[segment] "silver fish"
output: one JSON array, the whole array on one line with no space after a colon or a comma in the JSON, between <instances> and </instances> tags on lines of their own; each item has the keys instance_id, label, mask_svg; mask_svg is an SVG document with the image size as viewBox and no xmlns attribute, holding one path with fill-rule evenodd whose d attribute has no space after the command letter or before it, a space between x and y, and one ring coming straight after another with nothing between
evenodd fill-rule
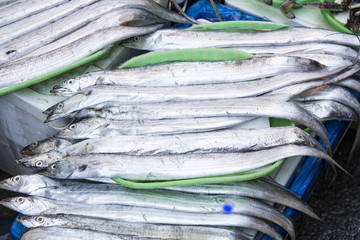
<instances>
[{"instance_id":1,"label":"silver fish","mask_svg":"<svg viewBox=\"0 0 360 240\"><path fill-rule=\"evenodd\" d=\"M358 79L350 78L348 79L346 79L335 84L337 85L349 88L357 91L360 92L360 81Z\"/></svg>"},{"instance_id":2,"label":"silver fish","mask_svg":"<svg viewBox=\"0 0 360 240\"><path fill-rule=\"evenodd\" d=\"M258 218L239 214L199 213L194 213L157 209L146 208L122 205L88 205L63 202L37 197L14 197L16 198L5 199L0 202L2 205L27 215L60 214L69 214L100 218L121 221L146 223L169 224L194 225L205 226L235 226L255 229L269 235L275 239L283 239L279 233L269 224L265 221Z\"/></svg>"},{"instance_id":3,"label":"silver fish","mask_svg":"<svg viewBox=\"0 0 360 240\"><path fill-rule=\"evenodd\" d=\"M236 47L235 49L246 52L250 53L256 56L267 56L280 55L297 54L298 56L302 56L302 54L324 54L334 56L338 56L343 57L354 60L358 57L358 52L354 49L350 47L336 44L324 43L307 43L303 44L289 45L271 46L273 47L265 46L246 46Z\"/></svg>"},{"instance_id":4,"label":"silver fish","mask_svg":"<svg viewBox=\"0 0 360 240\"><path fill-rule=\"evenodd\" d=\"M226 204L232 207L232 214L241 214L261 218L275 223L281 226L294 237L294 230L291 221L284 215L272 207L262 202L245 197L229 195L219 195L213 196L197 194L182 193L174 191L159 191L143 190L141 191L121 189L117 192L118 188L111 186L104 186L104 187L93 185L96 189L89 189L89 184L83 188L84 184L80 186L66 187L61 187L54 189L50 187L46 189L39 189L34 192L45 194L49 202L55 204L58 202L63 203L87 205L122 205L147 208L152 209L161 209L171 211L199 213L221 213L225 212L223 209ZM109 192L105 189L109 187ZM39 199L36 196L35 200Z\"/></svg>"},{"instance_id":5,"label":"silver fish","mask_svg":"<svg viewBox=\"0 0 360 240\"><path fill-rule=\"evenodd\" d=\"M272 57L261 57L240 61L208 62L180 62L161 65L124 69L111 70L89 73L76 78L68 80L60 85L54 87L51 92L61 96L70 96L86 87L97 84L106 84L128 86L144 86L149 87L194 85L228 83L246 81L274 76L289 72L305 72L319 70L325 67L315 62L305 58L276 56Z\"/></svg>"},{"instance_id":6,"label":"silver fish","mask_svg":"<svg viewBox=\"0 0 360 240\"><path fill-rule=\"evenodd\" d=\"M123 135L165 135L189 133L195 133L211 131L235 127L239 126L245 122L244 119L234 118L202 118L161 120L139 121L116 121L99 118L88 118L73 124L54 135L57 137L71 139L81 139L116 136Z\"/></svg>"},{"instance_id":7,"label":"silver fish","mask_svg":"<svg viewBox=\"0 0 360 240\"><path fill-rule=\"evenodd\" d=\"M258 97L254 98L247 98L223 100L188 102L182 102L155 104L123 105L123 106L107 109L103 109L102 114L109 110L111 115L118 114L120 119L127 120L163 119L193 118L197 117L201 118L206 117L258 117L263 116L281 118L297 122L305 126L311 128L330 148L330 144L327 138L326 131L323 125L317 120L303 109L298 107L292 103L279 100L275 97L271 98L267 97ZM62 114L50 114L45 122L54 120L63 116ZM62 112L63 103L58 103L54 112Z\"/></svg>"},{"instance_id":8,"label":"silver fish","mask_svg":"<svg viewBox=\"0 0 360 240\"><path fill-rule=\"evenodd\" d=\"M33 175L18 175L0 182L0 188L34 196L45 197L58 200L84 203L91 204L109 203L126 199L139 206L156 206L156 208L174 209L190 211L196 207L194 206L202 201L206 202L207 195L216 195L216 203L223 202L230 203L231 196L242 196L267 200L291 207L307 214L315 219L319 219L309 206L285 188L263 180L258 179L230 184L222 184L200 185L168 188L174 191L164 190L145 190L129 189L117 184L104 184L81 182L66 180L57 180L48 178L42 175L35 174ZM182 192L195 193L195 195L187 194L182 194L177 192ZM204 208L199 211L208 211L212 208ZM221 200L222 198L230 196L229 200ZM139 202L136 198L143 199Z\"/></svg>"},{"instance_id":9,"label":"silver fish","mask_svg":"<svg viewBox=\"0 0 360 240\"><path fill-rule=\"evenodd\" d=\"M241 172L262 167L282 159L294 156L314 156L323 158L346 172L343 168L324 152L308 146L286 145L268 149L249 152L232 153L193 154L164 155L154 156L140 156L105 154L100 154L76 156L70 156L60 161L54 163L50 166L38 172L46 176L67 179L101 178L118 177L126 179L151 181L154 180L169 180L202 177L216 176Z\"/></svg>"},{"instance_id":10,"label":"silver fish","mask_svg":"<svg viewBox=\"0 0 360 240\"><path fill-rule=\"evenodd\" d=\"M68 146L72 145L72 143L68 141L63 139L53 138L47 138L49 139L45 139L38 141L36 141L28 145L21 150L20 153L23 154L31 156L36 155L54 150L59 150Z\"/></svg>"},{"instance_id":11,"label":"silver fish","mask_svg":"<svg viewBox=\"0 0 360 240\"><path fill-rule=\"evenodd\" d=\"M69 44L38 56L24 58L16 61L7 63L0 66L0 77L1 81L0 86L3 87L23 82L33 78L37 77L65 66L83 58L110 44L131 36L135 36L154 31L163 25L153 25L155 26L139 27L130 27L122 26L112 27L97 31L92 34L79 39Z\"/></svg>"},{"instance_id":12,"label":"silver fish","mask_svg":"<svg viewBox=\"0 0 360 240\"><path fill-rule=\"evenodd\" d=\"M37 169L43 168L48 166L55 162L60 160L64 158L65 157L64 153L57 151L54 150L49 152L30 157L23 158L16 160L16 162L30 168Z\"/></svg>"},{"instance_id":13,"label":"silver fish","mask_svg":"<svg viewBox=\"0 0 360 240\"><path fill-rule=\"evenodd\" d=\"M221 32L201 32L172 29L159 30L151 34L125 41L123 45L127 47L152 51L159 51L179 49L190 48L234 48L242 46L268 46L291 45L309 43L329 43L350 46L360 46L360 43L356 36L323 29L301 28L291 28L293 29L265 32L243 33Z\"/></svg>"},{"instance_id":14,"label":"silver fish","mask_svg":"<svg viewBox=\"0 0 360 240\"><path fill-rule=\"evenodd\" d=\"M44 27L26 35L15 39L8 44L0 46L0 50L3 54L0 57L0 62L12 60L24 56L24 58L32 56L37 56L64 46L79 39L102 29L120 25L135 26L139 26L148 25L154 23L164 22L164 20L160 19L146 11L138 9L123 9L126 4L113 0L106 0L97 2L66 17L54 23L44 26ZM10 50L11 54L4 54Z\"/></svg>"},{"instance_id":15,"label":"silver fish","mask_svg":"<svg viewBox=\"0 0 360 240\"><path fill-rule=\"evenodd\" d=\"M53 0L45 1L37 0L34 0L30 1L18 1L13 4L12 4L1 9L0 14L0 27L19 20L29 16L40 12L65 3L69 1L65 0Z\"/></svg>"},{"instance_id":16,"label":"silver fish","mask_svg":"<svg viewBox=\"0 0 360 240\"><path fill-rule=\"evenodd\" d=\"M159 136L121 136L94 138L82 141L59 150L68 156L75 155L102 153L118 153L130 155L155 155L174 154L197 153L224 153L237 152L254 151L281 145L292 144L307 145L318 149L324 151L320 144L307 133L296 127L277 127L275 128L245 129L233 129L218 131L200 133Z\"/></svg>"},{"instance_id":17,"label":"silver fish","mask_svg":"<svg viewBox=\"0 0 360 240\"><path fill-rule=\"evenodd\" d=\"M340 103L334 101L328 100L320 100L316 101L313 101L297 102L297 105L303 108L315 116L317 116L321 121L334 120L342 120L353 121L358 122L359 119L357 114L350 108Z\"/></svg>"},{"instance_id":18,"label":"silver fish","mask_svg":"<svg viewBox=\"0 0 360 240\"><path fill-rule=\"evenodd\" d=\"M145 237L167 239L188 239L193 240L224 239L249 240L243 235L230 229L199 226L171 225L166 225L143 223L131 223L95 218L71 215L46 215L42 216L22 216L16 219L16 221L29 228L40 227L50 227L54 226L61 227L82 229L119 234L130 235L136 237Z\"/></svg>"},{"instance_id":19,"label":"silver fish","mask_svg":"<svg viewBox=\"0 0 360 240\"><path fill-rule=\"evenodd\" d=\"M303 101L324 100L329 100L336 101L347 106L356 112L359 120L360 116L360 103L349 91L344 88L340 86L336 86L332 85L333 86L327 86L321 87L317 89L307 91L298 96L298 98L293 99ZM360 143L360 122L358 122L357 130L355 140L349 155L350 160L356 152Z\"/></svg>"},{"instance_id":20,"label":"silver fish","mask_svg":"<svg viewBox=\"0 0 360 240\"><path fill-rule=\"evenodd\" d=\"M0 36L2 36L0 39L0 44L3 44L18 37L25 35L29 35L28 33L42 27L50 22L53 22L61 19L60 22L64 20L61 18L63 18L79 9L91 4L97 0L77 0L65 3L50 9L28 17L7 25L0 28ZM0 45L1 49L1 53L5 53L6 51L3 52L2 47L4 47Z\"/></svg>"},{"instance_id":21,"label":"silver fish","mask_svg":"<svg viewBox=\"0 0 360 240\"><path fill-rule=\"evenodd\" d=\"M61 240L65 239L72 240L87 240L91 239L104 240L133 240L140 239L130 236L128 236L103 232L99 232L90 230L80 229L67 228L55 227L41 227L37 228L32 228L27 230L21 235L20 239L23 240ZM146 238L140 238L143 239L148 239Z\"/></svg>"}]
</instances>

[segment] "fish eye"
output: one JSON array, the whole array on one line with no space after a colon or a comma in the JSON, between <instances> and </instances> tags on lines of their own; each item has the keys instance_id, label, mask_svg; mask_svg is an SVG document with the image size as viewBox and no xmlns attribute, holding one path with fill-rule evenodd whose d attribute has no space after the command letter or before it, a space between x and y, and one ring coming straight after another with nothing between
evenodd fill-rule
<instances>
[{"instance_id":1,"label":"fish eye","mask_svg":"<svg viewBox=\"0 0 360 240\"><path fill-rule=\"evenodd\" d=\"M31 144L32 147L36 147L38 143L36 142L35 142Z\"/></svg>"},{"instance_id":2,"label":"fish eye","mask_svg":"<svg viewBox=\"0 0 360 240\"><path fill-rule=\"evenodd\" d=\"M77 127L75 126L77 125L73 124L68 127L72 130L73 130Z\"/></svg>"},{"instance_id":3,"label":"fish eye","mask_svg":"<svg viewBox=\"0 0 360 240\"><path fill-rule=\"evenodd\" d=\"M73 80L69 80L67 83L71 85L75 82Z\"/></svg>"},{"instance_id":4,"label":"fish eye","mask_svg":"<svg viewBox=\"0 0 360 240\"><path fill-rule=\"evenodd\" d=\"M132 39L136 42L140 41L140 37L136 36Z\"/></svg>"},{"instance_id":5,"label":"fish eye","mask_svg":"<svg viewBox=\"0 0 360 240\"><path fill-rule=\"evenodd\" d=\"M51 167L51 169L55 170L57 168L57 164L52 164Z\"/></svg>"},{"instance_id":6,"label":"fish eye","mask_svg":"<svg viewBox=\"0 0 360 240\"><path fill-rule=\"evenodd\" d=\"M22 203L25 201L23 197L18 197L16 200L17 202L21 204Z\"/></svg>"},{"instance_id":7,"label":"fish eye","mask_svg":"<svg viewBox=\"0 0 360 240\"><path fill-rule=\"evenodd\" d=\"M39 161L35 162L35 166L38 167L42 167L43 163L42 159L41 161L40 159Z\"/></svg>"},{"instance_id":8,"label":"fish eye","mask_svg":"<svg viewBox=\"0 0 360 240\"><path fill-rule=\"evenodd\" d=\"M35 219L35 221L39 223L43 223L44 222L44 218L41 216L37 216Z\"/></svg>"},{"instance_id":9,"label":"fish eye","mask_svg":"<svg viewBox=\"0 0 360 240\"><path fill-rule=\"evenodd\" d=\"M16 182L19 182L21 178L20 176L16 176L12 179Z\"/></svg>"},{"instance_id":10,"label":"fish eye","mask_svg":"<svg viewBox=\"0 0 360 240\"><path fill-rule=\"evenodd\" d=\"M64 105L61 101L57 106L58 109L60 109L64 107Z\"/></svg>"}]
</instances>

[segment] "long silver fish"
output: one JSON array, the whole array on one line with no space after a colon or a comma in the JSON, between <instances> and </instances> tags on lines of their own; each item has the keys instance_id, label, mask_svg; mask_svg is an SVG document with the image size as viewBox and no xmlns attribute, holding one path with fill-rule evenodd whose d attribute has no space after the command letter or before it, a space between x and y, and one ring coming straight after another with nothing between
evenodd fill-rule
<instances>
[{"instance_id":1,"label":"long silver fish","mask_svg":"<svg viewBox=\"0 0 360 240\"><path fill-rule=\"evenodd\" d=\"M333 85L331 86L327 86L321 87L317 89L307 91L298 96L298 98L293 99L303 101L324 100L329 100L336 101L347 106L356 112L359 120L360 116L360 104L358 100L349 91L342 87ZM357 130L355 140L349 155L350 160L356 152L360 143L360 122L358 122Z\"/></svg>"},{"instance_id":2,"label":"long silver fish","mask_svg":"<svg viewBox=\"0 0 360 240\"><path fill-rule=\"evenodd\" d=\"M294 156L313 156L320 157L327 160L343 170L343 168L324 152L308 146L288 145L268 149L249 152L234 153L192 154L165 155L153 156L140 156L105 154L100 154L76 156L70 156L60 161L54 163L47 168L43 169L39 173L46 176L67 179L101 178L118 177L126 179L151 181L154 180L169 180L202 177L216 176L236 173L258 168L275 162L282 159Z\"/></svg>"},{"instance_id":3,"label":"long silver fish","mask_svg":"<svg viewBox=\"0 0 360 240\"><path fill-rule=\"evenodd\" d=\"M36 155L54 150L59 150L68 146L72 145L72 143L68 141L63 139L53 138L47 138L49 139L45 139L38 141L36 141L24 147L19 153L31 156Z\"/></svg>"},{"instance_id":4,"label":"long silver fish","mask_svg":"<svg viewBox=\"0 0 360 240\"><path fill-rule=\"evenodd\" d=\"M131 104L156 103L190 101L202 101L224 99L232 99L258 96L289 85L316 79L315 75L307 75L301 76L298 74L291 73L289 74L280 75L267 79L255 80L246 82L206 85L181 86L175 87L152 87L124 86L110 85L106 86L102 85L89 86L71 97L46 110L45 113L49 112L54 109L50 114L54 115L58 114L63 117L73 112L86 108L101 108L111 106L115 106Z\"/></svg>"},{"instance_id":5,"label":"long silver fish","mask_svg":"<svg viewBox=\"0 0 360 240\"><path fill-rule=\"evenodd\" d=\"M305 132L296 127L277 127L275 128L245 129L233 129L218 131L200 133L159 136L121 136L94 138L82 141L59 150L69 156L76 155L102 153L118 153L132 155L155 155L174 154L197 153L219 153L242 152L259 150L287 144L293 144L306 145L317 148L319 150L323 150L320 144L313 138Z\"/></svg>"},{"instance_id":6,"label":"long silver fish","mask_svg":"<svg viewBox=\"0 0 360 240\"><path fill-rule=\"evenodd\" d=\"M14 197L16 198L5 199L0 202L2 205L27 215L60 214L68 214L86 216L121 221L146 223L169 224L194 225L205 226L235 226L255 229L269 235L275 239L283 239L279 233L269 224L264 220L254 217L239 214L199 213L191 213L187 212L156 209L138 207L122 205L88 205L63 202L37 197Z\"/></svg>"},{"instance_id":7,"label":"long silver fish","mask_svg":"<svg viewBox=\"0 0 360 240\"><path fill-rule=\"evenodd\" d=\"M297 102L297 105L303 108L315 116L317 116L321 121L334 120L344 120L357 122L359 119L357 114L350 108L340 103L334 101L328 100L316 100L318 101L313 101Z\"/></svg>"},{"instance_id":8,"label":"long silver fish","mask_svg":"<svg viewBox=\"0 0 360 240\"><path fill-rule=\"evenodd\" d=\"M328 55L344 57L350 59L356 59L359 53L354 49L350 47L336 44L324 43L306 43L304 44L289 45L271 46L273 47L265 46L246 46L236 47L235 49L246 52L250 53L256 56L268 56L279 55L298 54L299 57L303 54L324 54Z\"/></svg>"},{"instance_id":9,"label":"long silver fish","mask_svg":"<svg viewBox=\"0 0 360 240\"><path fill-rule=\"evenodd\" d=\"M69 44L38 56L24 58L16 61L7 63L0 66L0 80L1 78L0 86L3 87L27 81L28 80L37 77L65 66L83 58L110 44L131 36L139 35L154 31L163 25L153 25L155 26L139 27L130 27L122 26L112 27L97 31L92 34L79 39Z\"/></svg>"},{"instance_id":10,"label":"long silver fish","mask_svg":"<svg viewBox=\"0 0 360 240\"><path fill-rule=\"evenodd\" d=\"M264 32L245 33L215 32L201 32L171 29L159 30L151 34L125 41L123 45L127 47L152 51L159 51L179 49L190 48L234 48L242 46L266 46L291 45L307 43L329 43L350 46L360 46L360 42L356 36L323 29L301 28L291 28L293 29Z\"/></svg>"},{"instance_id":11,"label":"long silver fish","mask_svg":"<svg viewBox=\"0 0 360 240\"><path fill-rule=\"evenodd\" d=\"M40 227L38 228L32 228L27 230L21 235L20 239L23 240L61 240L65 239L72 240L87 240L91 239L104 240L135 240L140 239L135 237L109 233L103 232L99 232L90 230L70 228L54 227ZM140 238L143 239L149 239L147 238Z\"/></svg>"},{"instance_id":12,"label":"long silver fish","mask_svg":"<svg viewBox=\"0 0 360 240\"><path fill-rule=\"evenodd\" d=\"M346 79L335 84L337 85L349 88L357 91L360 92L360 81L358 79L350 78L348 79Z\"/></svg>"},{"instance_id":13,"label":"long silver fish","mask_svg":"<svg viewBox=\"0 0 360 240\"><path fill-rule=\"evenodd\" d=\"M63 21L63 19L61 19L74 12L81 8L91 4L97 0L74 0L76 1L71 1L60 5L50 9L20 20L2 27L0 29L0 36L2 36L0 39L1 54L3 52L1 44L3 44L18 37L22 36L30 32L42 27L50 22L53 22L58 20Z\"/></svg>"},{"instance_id":14,"label":"long silver fish","mask_svg":"<svg viewBox=\"0 0 360 240\"><path fill-rule=\"evenodd\" d=\"M12 4L1 9L0 14L0 27L16 21L29 16L40 12L65 3L69 1L65 0L53 0L45 1L37 0L34 0L30 1L18 1L13 4Z\"/></svg>"},{"instance_id":15,"label":"long silver fish","mask_svg":"<svg viewBox=\"0 0 360 240\"><path fill-rule=\"evenodd\" d=\"M254 98L247 98L223 100L188 102L178 102L155 104L124 105L114 108L110 108L109 110L103 109L102 112L111 111L111 115L117 114L124 120L166 119L192 118L197 117L201 118L206 117L258 117L263 116L281 118L297 122L305 126L310 128L326 143L327 147L330 147L325 128L321 123L303 109L296 106L295 104L281 100L277 100L275 97L271 98L267 97L258 97ZM48 122L63 117L63 114L50 114L45 122ZM59 103L53 111L54 113L62 111L63 104Z\"/></svg>"},{"instance_id":16,"label":"long silver fish","mask_svg":"<svg viewBox=\"0 0 360 240\"><path fill-rule=\"evenodd\" d=\"M59 227L83 229L116 234L130 235L136 237L144 237L166 239L189 239L191 240L226 239L246 240L249 239L239 233L229 229L198 226L172 225L166 225L143 223L132 223L95 218L71 215L45 215L43 216L23 216L16 219L16 221L29 228L40 227L51 227L55 226Z\"/></svg>"},{"instance_id":17,"label":"long silver fish","mask_svg":"<svg viewBox=\"0 0 360 240\"><path fill-rule=\"evenodd\" d=\"M136 22L143 21L142 25L150 25L153 21L158 23L164 21L154 16L150 13L146 11L138 9L124 9L125 4L124 3L112 0L106 0L97 2L70 15L56 22L47 25L42 28L20 37L7 44L0 46L0 62L5 62L11 60L17 59L25 55L25 57L40 55L49 51L59 48L88 35L105 28L121 25L127 25L136 26L140 24Z\"/></svg>"},{"instance_id":18,"label":"long silver fish","mask_svg":"<svg viewBox=\"0 0 360 240\"><path fill-rule=\"evenodd\" d=\"M45 200L56 205L57 202L64 203L98 206L99 205L122 205L147 208L152 209L159 209L171 211L199 213L225 213L224 206L228 206L232 207L231 214L239 214L251 216L259 218L273 222L282 227L292 236L295 235L293 226L290 220L283 214L269 205L259 201L245 197L229 195L218 195L214 196L198 194L181 193L174 191L156 191L146 190L138 191L121 189L118 193L118 188L111 186L100 187L95 185L95 189L91 190L89 185L85 188L73 186L74 191L66 187L59 187L59 189L53 189L50 187L44 190L40 189L35 192L45 193L46 197L51 199ZM105 190L109 187L109 193ZM37 200L36 196L34 199Z\"/></svg>"},{"instance_id":19,"label":"long silver fish","mask_svg":"<svg viewBox=\"0 0 360 240\"><path fill-rule=\"evenodd\" d=\"M71 79L59 85L55 86L51 92L61 96L70 96L89 86L97 84L106 84L128 86L144 86L148 87L173 86L211 84L228 83L246 81L274 76L289 72L305 72L319 70L324 67L316 62L304 58L275 56L273 57L261 57L240 61L208 62L180 62L161 65L105 71L95 72L83 75L74 79Z\"/></svg>"},{"instance_id":20,"label":"long silver fish","mask_svg":"<svg viewBox=\"0 0 360 240\"><path fill-rule=\"evenodd\" d=\"M104 184L80 182L69 180L57 180L48 178L42 175L35 174L33 175L20 175L0 181L0 188L7 190L35 196L45 197L58 200L76 202L80 202L90 204L117 202L119 198L127 199L135 204L142 206L153 206L157 205L156 208L175 209L188 211L195 208L191 202L196 203L206 200L206 195L216 195L217 203L221 202L221 195L238 196L242 196L261 199L270 201L291 207L307 214L315 219L319 219L309 206L285 188L260 179L230 184L222 184L200 185L169 188L174 191L164 190L145 190L129 189L117 184ZM176 192L184 192L195 193L195 195L183 194L179 194ZM130 200L137 196L142 199L141 203L137 200ZM206 209L199 209L202 211L207 211L212 209L210 207ZM224 202L230 203L228 200Z\"/></svg>"},{"instance_id":21,"label":"long silver fish","mask_svg":"<svg viewBox=\"0 0 360 240\"><path fill-rule=\"evenodd\" d=\"M68 127L57 133L55 137L71 139L81 139L116 136L123 135L165 135L189 133L194 133L211 131L230 128L239 126L244 123L244 119L234 118L202 118L180 119L161 120L139 121L116 121L93 117L85 119L77 123L72 124Z\"/></svg>"}]
</instances>

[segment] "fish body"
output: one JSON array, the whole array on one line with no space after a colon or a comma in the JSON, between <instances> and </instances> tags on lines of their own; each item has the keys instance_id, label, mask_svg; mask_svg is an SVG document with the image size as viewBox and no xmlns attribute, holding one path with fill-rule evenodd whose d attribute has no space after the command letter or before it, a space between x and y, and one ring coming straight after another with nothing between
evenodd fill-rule
<instances>
[{"instance_id":1,"label":"fish body","mask_svg":"<svg viewBox=\"0 0 360 240\"><path fill-rule=\"evenodd\" d=\"M291 45L309 43L328 43L349 46L359 46L360 44L356 36L323 29L301 28L290 28L292 29L265 32L243 33L221 32L200 32L181 30L169 29L159 30L151 34L128 41L122 44L127 47L151 51L159 51L179 49L190 48L234 48L244 46L268 46Z\"/></svg>"},{"instance_id":2,"label":"fish body","mask_svg":"<svg viewBox=\"0 0 360 240\"><path fill-rule=\"evenodd\" d=\"M317 101L313 101L297 102L298 105L306 110L323 121L332 120L342 120L353 121L357 122L359 119L358 120L358 115L350 108L340 103L334 101L328 100L319 100Z\"/></svg>"},{"instance_id":3,"label":"fish body","mask_svg":"<svg viewBox=\"0 0 360 240\"><path fill-rule=\"evenodd\" d=\"M192 85L231 83L270 77L281 74L291 72L303 72L319 70L325 67L307 58L274 56L275 57L261 57L240 61L206 62L179 62L162 65L102 71L90 73L81 76L67 81L53 88L52 92L62 96L70 96L80 91L89 86L103 84L127 86L160 87L172 87Z\"/></svg>"},{"instance_id":4,"label":"fish body","mask_svg":"<svg viewBox=\"0 0 360 240\"><path fill-rule=\"evenodd\" d=\"M67 228L55 227L48 227L44 228L40 226L39 228L29 229L22 234L20 238L22 240L61 240L65 239L72 240L86 240L90 239L105 240L134 240L139 239L134 237L114 234L103 232L99 232L90 230L78 229ZM146 239L145 237L141 239Z\"/></svg>"},{"instance_id":5,"label":"fish body","mask_svg":"<svg viewBox=\"0 0 360 240\"><path fill-rule=\"evenodd\" d=\"M241 234L228 229L199 226L169 225L142 223L131 223L97 218L93 218L71 215L46 215L42 216L23 216L16 219L20 223L29 228L40 227L58 227L82 229L90 230L100 232L106 232L116 234L130 235L136 237L144 237L166 239L190 239L192 240L225 239L243 240L248 239Z\"/></svg>"},{"instance_id":6,"label":"fish body","mask_svg":"<svg viewBox=\"0 0 360 240\"><path fill-rule=\"evenodd\" d=\"M65 66L83 58L110 44L132 36L140 35L149 32L154 31L163 25L154 25L156 26L138 27L130 27L120 26L112 27L97 31L94 33L81 38L69 44L40 55L21 59L16 61L7 63L0 66L0 80L1 78L0 86L3 87L23 82L33 78L37 77Z\"/></svg>"},{"instance_id":7,"label":"fish body","mask_svg":"<svg viewBox=\"0 0 360 240\"><path fill-rule=\"evenodd\" d=\"M117 184L103 184L51 179L42 175L35 174L31 175L20 175L4 180L0 182L0 188L5 190L17 192L34 196L45 197L52 199L63 201L68 201L89 204L100 204L121 203L127 205L125 201L129 201L133 205L166 209L174 209L188 211L199 211L206 212L215 209L219 209L219 206L209 207L201 207L196 210L195 205L202 204L221 204L224 202L230 203L231 201L236 203L239 200L234 196L242 196L271 201L277 203L294 208L315 218L319 219L307 204L301 200L284 187L259 179L231 184L222 184L200 185L168 188L169 190L142 190L126 188Z\"/></svg>"},{"instance_id":8,"label":"fish body","mask_svg":"<svg viewBox=\"0 0 360 240\"><path fill-rule=\"evenodd\" d=\"M184 134L161 136L121 136L94 138L79 142L61 150L60 151L69 156L76 155L102 153L118 153L130 155L154 155L175 154L198 153L217 153L242 152L259 150L287 144L295 144L311 146L323 151L321 145L307 133L296 127L278 127L276 128L246 129L233 129L200 133Z\"/></svg>"},{"instance_id":9,"label":"fish body","mask_svg":"<svg viewBox=\"0 0 360 240\"><path fill-rule=\"evenodd\" d=\"M66 179L100 178L119 177L126 179L151 181L154 180L168 180L215 176L237 173L262 167L282 159L294 156L314 156L323 158L342 169L341 167L324 152L308 146L287 145L263 150L248 152L236 153L188 154L144 156L140 156L105 154L99 154L76 156L70 156L49 166L38 173L51 177Z\"/></svg>"},{"instance_id":10,"label":"fish body","mask_svg":"<svg viewBox=\"0 0 360 240\"><path fill-rule=\"evenodd\" d=\"M205 132L241 126L240 125L245 122L244 119L232 118L197 118L165 120L143 121L116 121L95 117L84 119L77 123L75 123L64 129L55 135L56 137L70 139L83 139L105 137L112 137L122 135L150 135L155 136L176 134Z\"/></svg>"},{"instance_id":11,"label":"fish body","mask_svg":"<svg viewBox=\"0 0 360 240\"><path fill-rule=\"evenodd\" d=\"M195 105L194 102L177 102L153 104L124 105L119 107L108 109L103 109L102 113L110 112L111 115L117 114L123 120L142 120L192 118L197 117L201 118L206 117L273 117L291 120L299 123L312 129L319 137L325 141L327 146L330 146L324 126L312 116L302 109L296 106L295 104L274 98L262 97L246 98L224 100L208 101L197 101ZM53 113L48 116L46 122L54 120L67 115L62 113L64 105L59 103Z\"/></svg>"},{"instance_id":12,"label":"fish body","mask_svg":"<svg viewBox=\"0 0 360 240\"><path fill-rule=\"evenodd\" d=\"M38 0L35 0L31 1L17 1L10 5L5 7L1 8L0 13L0 27L11 23L32 15L46 10L57 6L69 2L66 0L54 0L44 1Z\"/></svg>"},{"instance_id":13,"label":"fish body","mask_svg":"<svg viewBox=\"0 0 360 240\"><path fill-rule=\"evenodd\" d=\"M38 216L34 217L30 216L24 216L19 218L18 221L27 227L44 226L48 227L51 226L58 226L72 228L78 228L111 233L130 235L137 237L146 237L166 239L191 239L195 240L200 239L200 240L213 239L235 239L242 240L248 239L239 233L226 229L196 226L170 225L131 223L101 219L97 218L80 217L71 215L51 215L47 216Z\"/></svg>"},{"instance_id":14,"label":"fish body","mask_svg":"<svg viewBox=\"0 0 360 240\"><path fill-rule=\"evenodd\" d=\"M60 47L93 33L99 30L117 25L120 25L125 22L131 20L131 13L135 16L139 15L140 10L134 9L122 9L127 4L111 0L107 0L98 2L72 13L58 21L48 24L25 35L21 36L6 44L0 45L0 63L3 63L17 59L30 53L30 55L35 56Z\"/></svg>"},{"instance_id":15,"label":"fish body","mask_svg":"<svg viewBox=\"0 0 360 240\"><path fill-rule=\"evenodd\" d=\"M45 25L58 20L62 21L64 17L86 6L91 4L97 0L76 0L69 2L65 3L50 9L28 17L2 27L0 27L0 36L2 36L0 39L0 45L10 41L21 36L28 35L31 31L35 31L39 28L43 27Z\"/></svg>"},{"instance_id":16,"label":"fish body","mask_svg":"<svg viewBox=\"0 0 360 240\"><path fill-rule=\"evenodd\" d=\"M191 213L187 212L156 209L138 207L122 205L102 205L72 204L36 197L18 197L14 198L2 200L0 204L27 215L58 214L68 214L92 217L121 221L146 223L190 225L209 226L237 226L250 228L258 230L267 234L275 239L283 239L281 236L270 224L263 220L255 217L237 214L209 213Z\"/></svg>"}]
</instances>

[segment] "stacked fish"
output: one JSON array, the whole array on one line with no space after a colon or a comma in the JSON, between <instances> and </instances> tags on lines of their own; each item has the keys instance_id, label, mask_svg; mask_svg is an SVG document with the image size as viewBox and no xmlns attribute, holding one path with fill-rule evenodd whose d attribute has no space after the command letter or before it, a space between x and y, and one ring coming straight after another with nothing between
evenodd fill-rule
<instances>
[{"instance_id":1,"label":"stacked fish","mask_svg":"<svg viewBox=\"0 0 360 240\"><path fill-rule=\"evenodd\" d=\"M162 27L168 21L191 23L188 19L166 9L152 0L136 0L132 1L124 0L59 0L43 1L37 0L35 1L15 1L0 3L0 87L6 87L24 82L44 75L69 65L86 57L97 51L122 40L139 35L152 32Z\"/></svg>"},{"instance_id":2,"label":"stacked fish","mask_svg":"<svg viewBox=\"0 0 360 240\"><path fill-rule=\"evenodd\" d=\"M175 187L164 190L138 190L125 188L116 184L105 184L67 180L57 180L34 174L13 177L0 182L0 188L25 194L32 195L27 197L18 197L2 200L0 204L28 215L16 220L29 228L20 239L94 239L223 239L248 239L245 232L228 228L230 226L255 229L277 239L284 239L269 221L283 227L295 240L295 232L291 221L277 209L265 203L254 199L262 199L292 207L313 217L319 219L308 206L285 188L268 179L259 179L246 182L180 187Z\"/></svg>"},{"instance_id":3,"label":"stacked fish","mask_svg":"<svg viewBox=\"0 0 360 240\"><path fill-rule=\"evenodd\" d=\"M284 239L272 224L280 226L295 240L293 223L276 208L255 199L261 199L291 207L318 219L308 206L287 190L268 179L259 179L246 182L179 187L163 190L135 190L116 185L110 178L118 177L135 181L168 181L228 175L261 169L279 160L295 156L317 156L342 169L331 157L331 146L321 120L339 119L359 122L360 106L357 100L344 86L360 90L359 80L349 78L360 70L357 60L358 54L353 48L360 46L355 36L317 29L294 28L278 31L239 33L200 32L168 29L158 30L165 20L184 22L190 21L151 2L142 0L64 1L54 0L55 5L43 7L28 14L35 16L54 10L51 14L55 25L42 31L67 27L63 34L74 33L65 37L51 36L41 47L37 38L25 41L39 45L20 46L21 35L6 40L0 47L10 43L9 48L4 48L6 60L0 65L1 87L26 81L74 62L112 43L126 39L124 46L154 51L189 48L232 48L255 54L255 58L239 61L207 62L179 62L135 68L102 71L84 75L54 87L52 93L69 98L46 110L47 122L62 118L75 118L76 122L60 132L53 138L31 144L21 152L30 156L17 161L40 174L16 176L0 183L1 188L30 195L2 200L1 204L27 215L17 220L31 229L24 233L22 239L247 239L247 234L225 227L237 227L254 229L277 239ZM269 117L285 119L295 122L298 127L259 128L242 128L243 124L261 117ZM57 22L54 8L68 9L82 9L57 17L63 20L79 11L91 9L80 24L77 17ZM21 21L13 11L13 16L0 18L4 28ZM326 152L321 144L299 126L308 128L322 139L330 154ZM356 151L360 138L358 133L352 152ZM71 8L62 5L79 4Z\"/></svg>"}]
</instances>

